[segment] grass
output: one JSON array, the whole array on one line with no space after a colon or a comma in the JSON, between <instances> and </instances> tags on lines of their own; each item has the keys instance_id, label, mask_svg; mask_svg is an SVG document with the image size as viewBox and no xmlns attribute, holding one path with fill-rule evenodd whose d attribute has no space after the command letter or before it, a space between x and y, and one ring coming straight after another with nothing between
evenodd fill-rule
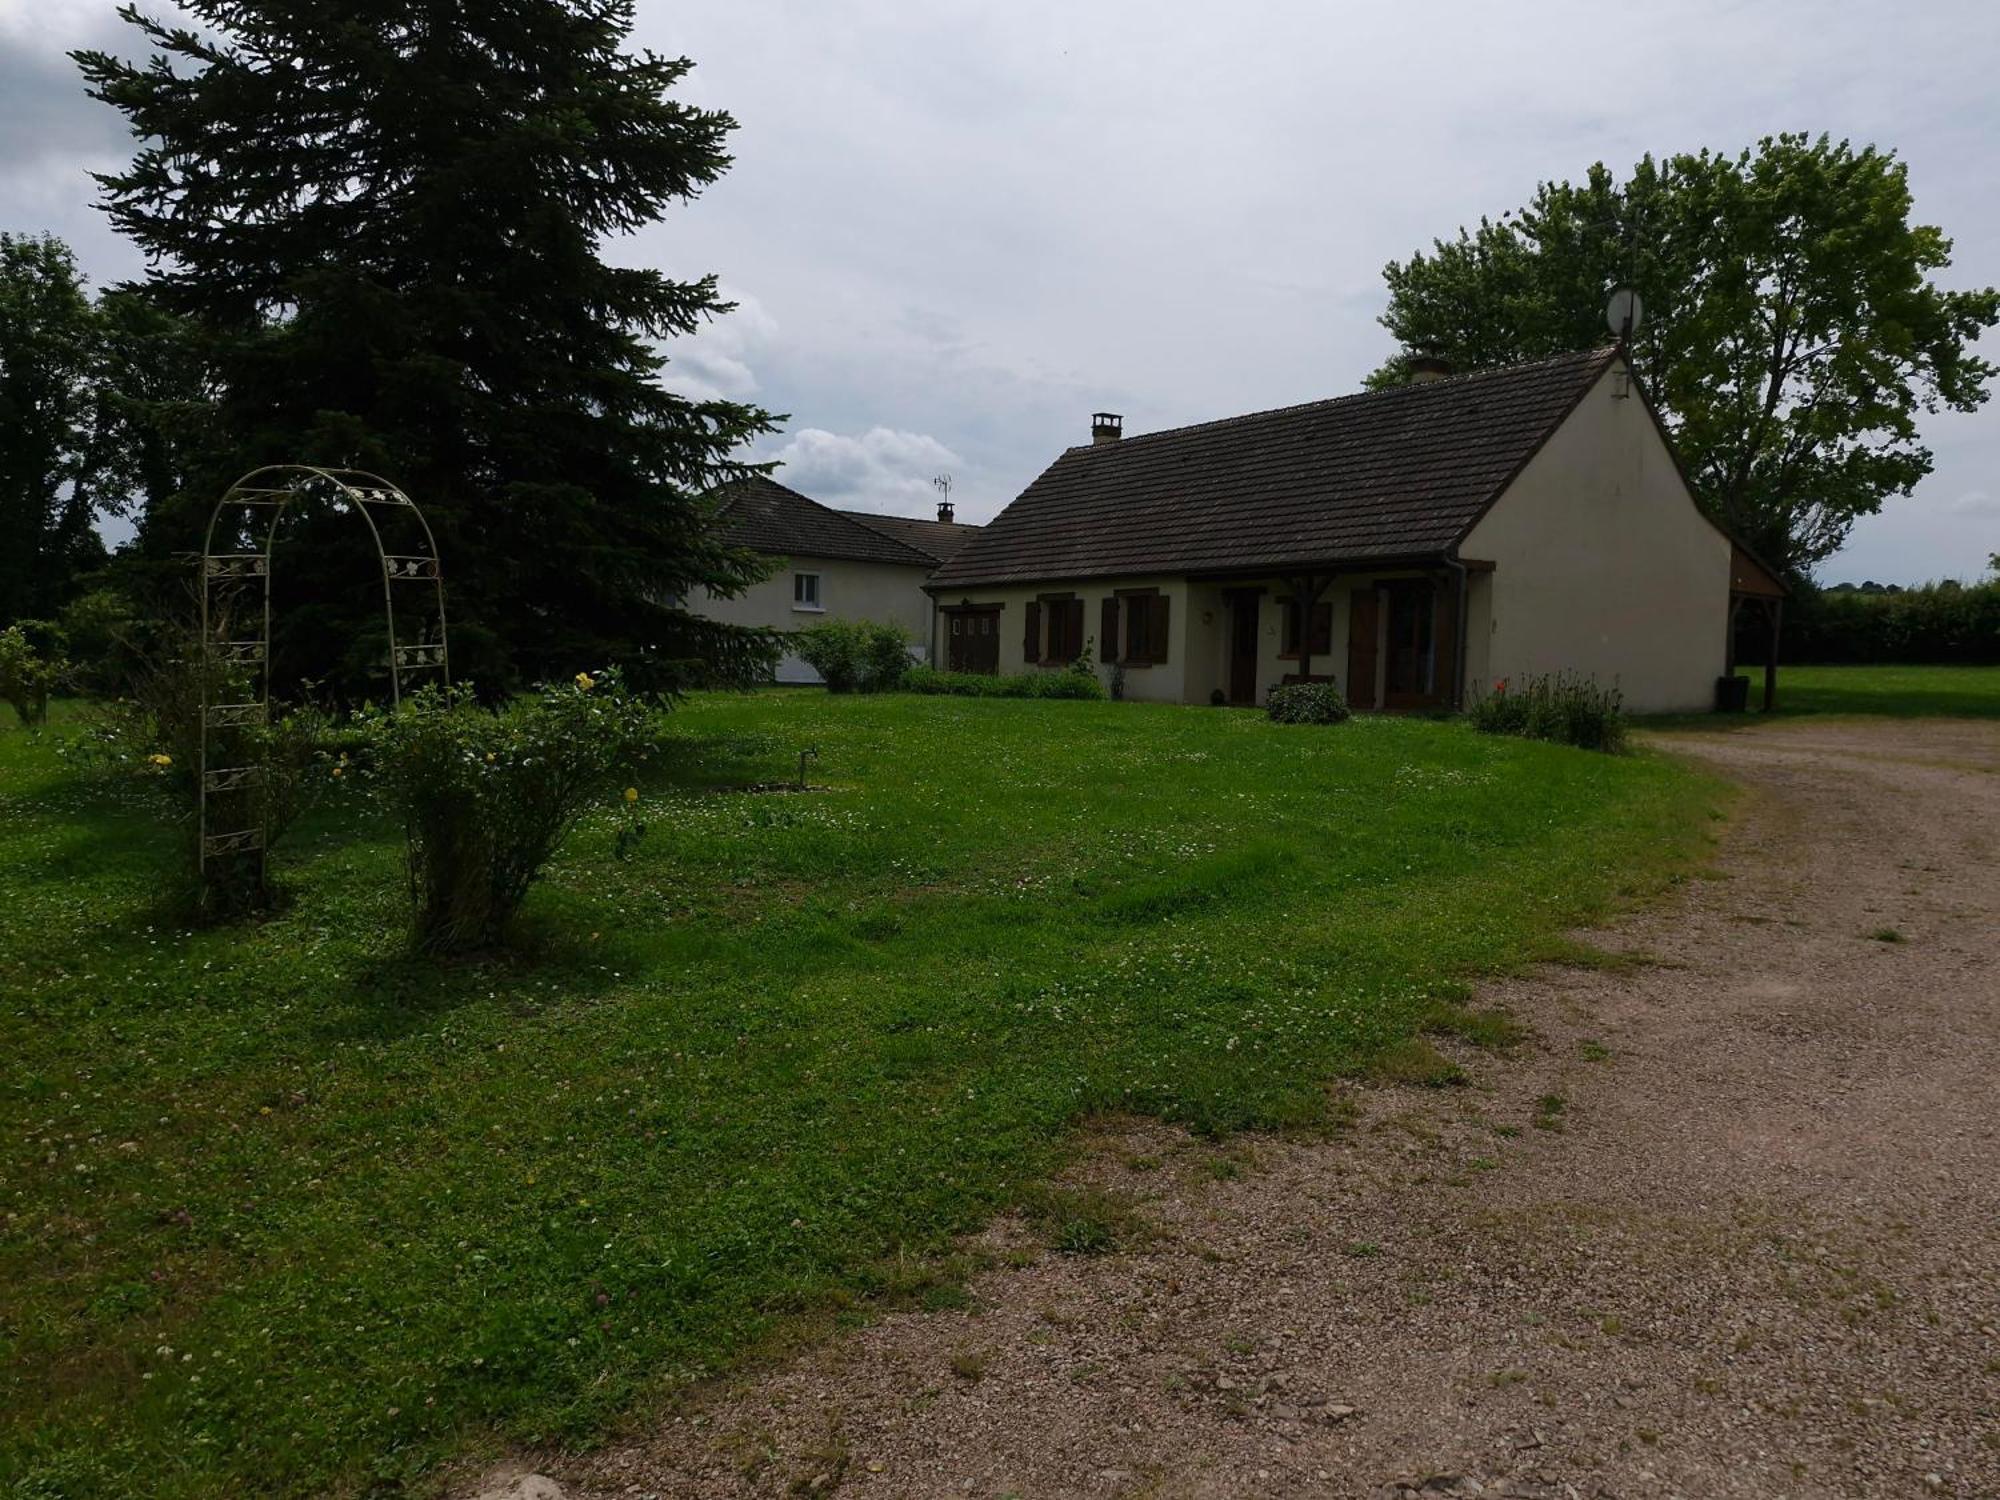
<instances>
[{"instance_id":1,"label":"grass","mask_svg":"<svg viewBox=\"0 0 2000 1500\"><path fill-rule=\"evenodd\" d=\"M2000 666L1780 666L1778 674L1778 713L1782 715L1815 714L1844 714L1900 716L2000 717ZM1750 675L1752 708L1761 701L1762 678L1760 673Z\"/></svg>"},{"instance_id":2,"label":"grass","mask_svg":"<svg viewBox=\"0 0 2000 1500\"><path fill-rule=\"evenodd\" d=\"M1211 1135L1324 1121L1337 1077L1431 1066L1411 1045L1430 1027L1504 1040L1505 1027L1458 1012L1466 975L1560 953L1562 931L1654 889L1701 858L1721 789L1654 754L1608 757L1406 719L1288 730L1247 714L1141 705L774 694L696 699L666 721L671 750L642 788L651 831L628 862L612 857L616 810L585 827L529 900L516 956L484 966L444 966L405 957L395 831L357 801L323 809L296 828L278 864L293 901L266 923L188 932L162 900L174 839L130 789L82 779L52 751L64 731L0 733L0 1492L68 1496L346 1493L420 1482L443 1457L514 1441L579 1439L823 1318L948 1284L953 1238L1009 1208L1026 1211L1060 1249L1092 1254L1144 1229L1127 1203L1045 1187L1091 1114L1145 1112ZM786 796L729 790L790 779L807 744L828 790Z\"/></svg>"}]
</instances>

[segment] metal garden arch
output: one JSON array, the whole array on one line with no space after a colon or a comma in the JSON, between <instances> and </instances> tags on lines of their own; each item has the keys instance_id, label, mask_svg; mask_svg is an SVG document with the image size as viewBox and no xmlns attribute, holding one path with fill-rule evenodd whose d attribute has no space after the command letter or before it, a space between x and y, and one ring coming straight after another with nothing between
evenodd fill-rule
<instances>
[{"instance_id":1,"label":"metal garden arch","mask_svg":"<svg viewBox=\"0 0 2000 1500\"><path fill-rule=\"evenodd\" d=\"M271 619L271 554L279 523L295 500L324 501L337 511L354 511L366 523L380 562L392 706L399 703L406 677L436 672L438 681L450 681L441 566L432 532L417 505L395 485L364 471L301 465L271 465L250 472L230 487L211 512L201 560L201 762L198 768L200 864L205 879L214 860L252 860L261 883L268 825L263 768L249 743L250 733L268 723ZM240 701L210 701L218 686L240 672L245 689L223 695ZM399 636L397 594L417 606L403 610ZM247 633L245 615L259 633Z\"/></svg>"}]
</instances>

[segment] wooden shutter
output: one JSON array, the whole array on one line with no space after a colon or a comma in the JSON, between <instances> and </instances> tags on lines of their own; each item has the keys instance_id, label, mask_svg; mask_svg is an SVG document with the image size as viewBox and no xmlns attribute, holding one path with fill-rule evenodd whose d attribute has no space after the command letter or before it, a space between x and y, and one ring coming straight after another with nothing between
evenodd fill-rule
<instances>
[{"instance_id":1,"label":"wooden shutter","mask_svg":"<svg viewBox=\"0 0 2000 1500\"><path fill-rule=\"evenodd\" d=\"M1376 589L1356 588L1352 594L1348 649L1348 673L1347 698L1351 706L1358 709L1372 709L1376 703L1376 660L1379 626L1379 603Z\"/></svg>"},{"instance_id":2,"label":"wooden shutter","mask_svg":"<svg viewBox=\"0 0 2000 1500\"><path fill-rule=\"evenodd\" d=\"M1101 609L1101 624L1099 646L1099 660L1107 664L1119 661L1119 600L1114 594L1103 599Z\"/></svg>"},{"instance_id":3,"label":"wooden shutter","mask_svg":"<svg viewBox=\"0 0 2000 1500\"><path fill-rule=\"evenodd\" d=\"M1041 660L1041 606L1039 601L1029 600L1025 606L1024 663L1033 666Z\"/></svg>"},{"instance_id":4,"label":"wooden shutter","mask_svg":"<svg viewBox=\"0 0 2000 1500\"><path fill-rule=\"evenodd\" d=\"M1150 612L1150 661L1154 664L1166 664L1169 655L1168 640L1170 598L1163 594L1157 594L1144 601Z\"/></svg>"},{"instance_id":5,"label":"wooden shutter","mask_svg":"<svg viewBox=\"0 0 2000 1500\"><path fill-rule=\"evenodd\" d=\"M1067 638L1061 660L1065 665L1080 656L1083 646L1086 612L1084 599L1077 597L1066 601L1065 609L1068 621Z\"/></svg>"}]
</instances>

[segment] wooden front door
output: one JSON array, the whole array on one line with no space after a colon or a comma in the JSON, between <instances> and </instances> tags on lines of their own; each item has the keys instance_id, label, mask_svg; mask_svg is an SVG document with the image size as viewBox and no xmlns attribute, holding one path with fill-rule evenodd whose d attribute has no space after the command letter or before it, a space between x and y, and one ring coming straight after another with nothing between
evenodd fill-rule
<instances>
[{"instance_id":1,"label":"wooden front door","mask_svg":"<svg viewBox=\"0 0 2000 1500\"><path fill-rule=\"evenodd\" d=\"M1230 594L1231 621L1228 686L1229 702L1248 706L1256 702L1260 616L1260 591L1245 589Z\"/></svg>"},{"instance_id":2,"label":"wooden front door","mask_svg":"<svg viewBox=\"0 0 2000 1500\"><path fill-rule=\"evenodd\" d=\"M1434 706L1437 701L1436 682L1436 588L1429 580L1398 580L1383 588L1387 610L1384 653L1383 707L1394 710Z\"/></svg>"},{"instance_id":3,"label":"wooden front door","mask_svg":"<svg viewBox=\"0 0 2000 1500\"><path fill-rule=\"evenodd\" d=\"M1000 610L998 606L989 608L961 608L948 611L947 642L947 667L952 671L995 675L999 670Z\"/></svg>"},{"instance_id":4,"label":"wooden front door","mask_svg":"<svg viewBox=\"0 0 2000 1500\"><path fill-rule=\"evenodd\" d=\"M1377 660L1380 642L1381 621L1378 591L1371 586L1353 590L1351 602L1348 647L1348 701L1355 709L1372 709L1377 706Z\"/></svg>"}]
</instances>

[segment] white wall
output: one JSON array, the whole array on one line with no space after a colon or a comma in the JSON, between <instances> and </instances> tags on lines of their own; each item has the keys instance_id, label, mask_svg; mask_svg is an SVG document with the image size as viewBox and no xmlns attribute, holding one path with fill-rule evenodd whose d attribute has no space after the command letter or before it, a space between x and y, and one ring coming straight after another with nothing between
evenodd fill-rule
<instances>
[{"instance_id":1,"label":"white wall","mask_svg":"<svg viewBox=\"0 0 2000 1500\"><path fill-rule=\"evenodd\" d=\"M827 619L872 620L903 625L914 643L913 654L922 660L931 634L931 606L922 586L930 570L926 567L799 555L788 560L777 572L734 598L720 598L699 589L689 601L690 609L706 617L733 624L793 631ZM794 575L802 571L820 574L820 609L807 609L794 604ZM818 673L788 652L778 664L777 681L787 683L817 683Z\"/></svg>"},{"instance_id":2,"label":"white wall","mask_svg":"<svg viewBox=\"0 0 2000 1500\"><path fill-rule=\"evenodd\" d=\"M1609 370L1465 540L1460 554L1496 563L1488 594L1484 669L1470 680L1475 693L1489 689L1491 680L1570 671L1621 689L1627 709L1637 712L1689 711L1712 707L1715 679L1724 668L1731 544L1698 510L1638 394L1617 395L1619 369ZM1467 653L1469 667L1480 660L1477 646Z\"/></svg>"},{"instance_id":3,"label":"white wall","mask_svg":"<svg viewBox=\"0 0 2000 1500\"><path fill-rule=\"evenodd\" d=\"M1162 702L1182 702L1189 670L1189 585L1186 579L1169 577L1137 577L1075 581L1041 581L1029 586L995 587L948 591L938 596L941 635L944 609L964 604L1001 605L999 672L1005 676L1029 670L1059 670L1025 662L1025 606L1045 594L1073 593L1084 602L1083 634L1095 657L1100 658L1099 677L1109 686L1110 668L1101 664L1102 601L1118 590L1156 588L1170 600L1167 661L1153 666L1126 666L1124 692L1127 699ZM947 661L941 640L933 640L933 657L941 666ZM1041 629L1046 640L1046 614Z\"/></svg>"}]
</instances>

